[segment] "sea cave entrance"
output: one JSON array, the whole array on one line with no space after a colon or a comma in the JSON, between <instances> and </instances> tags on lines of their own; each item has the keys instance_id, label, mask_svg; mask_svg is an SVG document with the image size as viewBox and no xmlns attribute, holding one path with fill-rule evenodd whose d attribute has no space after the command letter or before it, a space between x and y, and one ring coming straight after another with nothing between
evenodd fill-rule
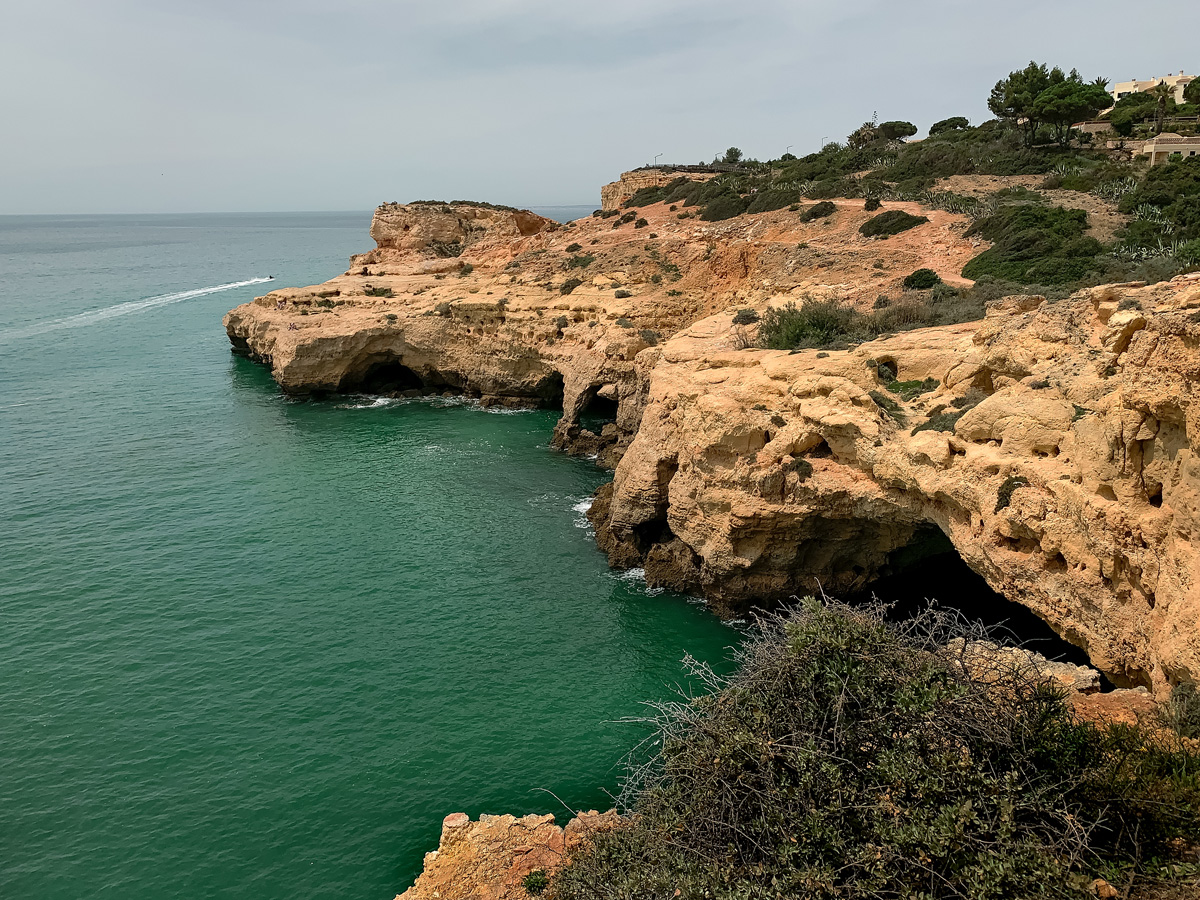
<instances>
[{"instance_id":1,"label":"sea cave entrance","mask_svg":"<svg viewBox=\"0 0 1200 900\"><path fill-rule=\"evenodd\" d=\"M993 590L984 579L964 562L946 536L936 527L919 530L910 543L892 554L883 575L860 591L842 598L851 603L868 602L874 597L890 606L889 618L896 620L910 618L933 601L941 608L960 612L968 622L982 624L997 642L1018 644L1051 660L1091 666L1086 652L1062 638L1031 610ZM1103 688L1111 690L1111 685L1102 675Z\"/></svg>"},{"instance_id":2,"label":"sea cave entrance","mask_svg":"<svg viewBox=\"0 0 1200 900\"><path fill-rule=\"evenodd\" d=\"M618 406L615 387L607 385L600 388L590 388L580 409L578 421L581 427L598 435L603 429L604 425L617 422Z\"/></svg>"},{"instance_id":3,"label":"sea cave entrance","mask_svg":"<svg viewBox=\"0 0 1200 900\"><path fill-rule=\"evenodd\" d=\"M371 394L395 394L413 390L424 390L427 386L425 382L415 371L401 363L400 358L392 354L386 354L368 359L361 365L355 367L342 378L338 388L340 393L357 392Z\"/></svg>"}]
</instances>

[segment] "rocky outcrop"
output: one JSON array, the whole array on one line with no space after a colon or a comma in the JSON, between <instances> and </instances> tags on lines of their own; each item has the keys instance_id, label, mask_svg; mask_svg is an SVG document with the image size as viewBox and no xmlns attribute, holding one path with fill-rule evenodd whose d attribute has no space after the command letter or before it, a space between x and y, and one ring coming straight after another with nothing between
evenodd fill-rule
<instances>
[{"instance_id":1,"label":"rocky outcrop","mask_svg":"<svg viewBox=\"0 0 1200 900\"><path fill-rule=\"evenodd\" d=\"M686 177L692 180L709 180L719 173L702 171L703 167L687 167L699 171L690 171L673 167L639 169L623 173L618 180L604 185L601 189L602 209L607 210L618 209L640 189L665 185L680 177Z\"/></svg>"},{"instance_id":2,"label":"rocky outcrop","mask_svg":"<svg viewBox=\"0 0 1200 900\"><path fill-rule=\"evenodd\" d=\"M370 232L377 245L375 250L351 257L351 269L376 266L392 271L421 271L450 270L454 265L448 263L440 267L420 264L429 260L458 258L468 251L505 245L516 239L559 228L558 223L529 211L483 203L427 201L406 204L388 203L380 205L373 215Z\"/></svg>"},{"instance_id":3,"label":"rocky outcrop","mask_svg":"<svg viewBox=\"0 0 1200 900\"><path fill-rule=\"evenodd\" d=\"M554 815L530 815L523 817L483 815L474 823L462 812L445 817L438 849L425 855L423 872L412 886L395 900L526 900L530 895L524 884L525 877L538 871L551 876L572 853L593 834L615 827L621 821L615 812L599 813L591 811L577 814L564 828L556 825Z\"/></svg>"},{"instance_id":4,"label":"rocky outcrop","mask_svg":"<svg viewBox=\"0 0 1200 900\"><path fill-rule=\"evenodd\" d=\"M680 218L660 204L640 210L647 227L596 217L528 234L503 217L458 257L442 257L432 242L403 249L392 212L376 216L377 260L319 286L276 291L230 312L224 322L235 349L267 364L287 392L461 393L489 403L542 405L563 410L553 443L617 469L591 510L599 542L616 566L643 566L651 583L701 594L725 612L820 589L836 595L863 587L932 534L941 534L998 592L1031 608L1117 682L1159 688L1200 674L1200 500L1196 390L1200 375L1200 283L1194 277L1152 287L1104 286L1058 303L1022 296L994 303L985 321L889 335L849 350L784 353L751 349L754 327L732 326L733 312L827 297L868 309L881 293L906 303L900 283L914 268L931 267L950 283L982 245L965 237L963 217L910 204L888 204L929 215L930 222L881 242L863 238L857 228L868 216L860 201L837 201L834 216L807 225L787 209L713 224Z\"/></svg>"},{"instance_id":5,"label":"rocky outcrop","mask_svg":"<svg viewBox=\"0 0 1200 900\"><path fill-rule=\"evenodd\" d=\"M740 350L728 315L703 320L667 342L653 372L640 430L617 468L611 493L593 507L601 544L620 565L643 564L649 582L699 592L729 610L799 592L855 590L886 570L892 555L932 526L948 537L964 560L1000 593L1032 609L1118 683L1159 687L1200 676L1200 460L1200 279L1192 276L1157 286L1105 286L1056 304L1019 296L993 305L985 322L908 332L841 352Z\"/></svg>"}]
</instances>

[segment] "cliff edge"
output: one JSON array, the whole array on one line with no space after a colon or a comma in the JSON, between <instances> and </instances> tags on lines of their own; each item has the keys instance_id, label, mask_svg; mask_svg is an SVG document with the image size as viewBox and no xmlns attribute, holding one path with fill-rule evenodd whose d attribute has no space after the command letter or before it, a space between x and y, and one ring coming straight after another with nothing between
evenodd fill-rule
<instances>
[{"instance_id":1,"label":"cliff edge","mask_svg":"<svg viewBox=\"0 0 1200 900\"><path fill-rule=\"evenodd\" d=\"M275 291L228 313L225 324L234 349L266 364L288 392L462 393L488 403L541 405L563 410L553 443L616 469L591 512L601 544L616 566L644 565L649 582L699 593L726 612L822 587L833 594L863 586L929 541L946 541L999 592L1033 610L1119 684L1162 688L1200 676L1200 468L1194 454L1200 443L1200 279L1190 275L1156 285L1106 285L1055 303L1033 295L993 301L984 320L922 328L837 350L754 350L755 326L734 325L734 313L829 297L863 310L881 302L912 304L901 283L916 268L931 268L951 285L970 286L958 273L987 243L967 235L966 217L912 203L888 203L929 220L886 241L863 237L858 228L871 217L860 201L838 200L831 215L813 222L789 208L712 223L660 203L622 214L604 213L563 226L509 210L449 204L384 205L372 223L377 249L353 259L347 273L319 286Z\"/></svg>"}]
</instances>

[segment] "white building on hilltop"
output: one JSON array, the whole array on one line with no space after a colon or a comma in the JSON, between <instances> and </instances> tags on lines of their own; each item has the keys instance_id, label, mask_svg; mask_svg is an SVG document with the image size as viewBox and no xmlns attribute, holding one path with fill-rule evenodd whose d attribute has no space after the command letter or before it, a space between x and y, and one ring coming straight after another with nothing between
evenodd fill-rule
<instances>
[{"instance_id":1,"label":"white building on hilltop","mask_svg":"<svg viewBox=\"0 0 1200 900\"><path fill-rule=\"evenodd\" d=\"M1181 69L1178 75L1170 75L1162 77L1155 77L1147 81L1134 80L1115 84L1110 92L1116 102L1133 93L1148 91L1161 83L1169 84L1174 90L1174 96L1177 103L1184 103L1184 91L1188 84L1192 82L1196 76L1185 75Z\"/></svg>"}]
</instances>

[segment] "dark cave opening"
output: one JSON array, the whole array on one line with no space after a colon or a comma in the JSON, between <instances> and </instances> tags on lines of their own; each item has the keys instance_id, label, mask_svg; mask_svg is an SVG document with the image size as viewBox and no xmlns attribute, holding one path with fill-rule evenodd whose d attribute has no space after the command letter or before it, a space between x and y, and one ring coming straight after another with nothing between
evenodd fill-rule
<instances>
[{"instance_id":1,"label":"dark cave opening","mask_svg":"<svg viewBox=\"0 0 1200 900\"><path fill-rule=\"evenodd\" d=\"M564 402L564 378L562 373L555 371L540 380L535 389L540 405L544 408L562 410Z\"/></svg>"},{"instance_id":2,"label":"dark cave opening","mask_svg":"<svg viewBox=\"0 0 1200 900\"><path fill-rule=\"evenodd\" d=\"M581 410L578 423L584 428L598 434L602 431L604 424L615 423L617 418L618 404L616 400L599 396L594 389L589 394L587 402Z\"/></svg>"},{"instance_id":3,"label":"dark cave opening","mask_svg":"<svg viewBox=\"0 0 1200 900\"><path fill-rule=\"evenodd\" d=\"M888 617L894 620L908 619L932 602L941 608L960 612L967 622L982 624L998 643L1015 644L1041 654L1051 660L1091 666L1086 652L1062 638L1032 611L994 591L983 578L969 567L954 549L948 538L937 528L922 529L908 545L893 553L884 574L860 591L842 598L851 603L870 601L874 597L890 606ZM1106 691L1113 686L1102 676L1101 682Z\"/></svg>"},{"instance_id":4,"label":"dark cave opening","mask_svg":"<svg viewBox=\"0 0 1200 900\"><path fill-rule=\"evenodd\" d=\"M424 380L414 371L393 357L374 361L370 363L357 375L345 378L339 387L342 392L355 391L372 394L391 394L414 390L423 390L426 386Z\"/></svg>"}]
</instances>

